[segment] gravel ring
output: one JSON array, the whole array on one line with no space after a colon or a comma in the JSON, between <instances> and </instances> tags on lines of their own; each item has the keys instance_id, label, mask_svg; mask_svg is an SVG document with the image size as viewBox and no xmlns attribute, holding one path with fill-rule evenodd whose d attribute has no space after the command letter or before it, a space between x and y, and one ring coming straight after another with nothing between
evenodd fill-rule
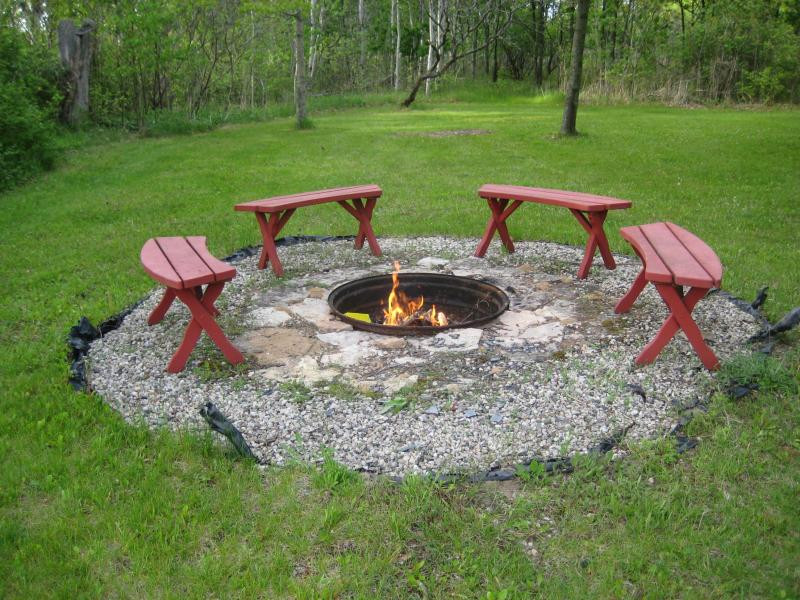
<instances>
[{"instance_id":1,"label":"gravel ring","mask_svg":"<svg viewBox=\"0 0 800 600\"><path fill-rule=\"evenodd\" d=\"M145 422L148 426L207 430L198 412L201 405L212 401L242 433L259 460L279 465L295 459L317 462L328 447L336 460L354 469L396 476L482 471L511 466L534 456L554 458L585 452L618 429L630 426L627 439L637 440L663 437L677 424L679 408L706 395L714 376L703 369L682 334L672 340L654 364L638 368L632 361L662 323L667 311L652 285L647 287L629 316L614 316L611 303L597 317L629 326L579 343L563 351L542 348L551 359L530 361L530 349L492 361L497 351L489 338L474 352L436 354L436 360L448 365L443 376L432 380L413 406L396 414L381 413L383 399L361 394L346 399L314 387L305 401L299 403L290 389L264 378L262 368L251 364L209 381L207 364L226 366L220 354L204 336L183 373L175 375L163 371L185 330L189 311L176 303L159 326L147 328L146 319L164 291L157 287L117 328L92 344L86 361L90 386L129 422ZM279 249L288 274L280 281L269 271L258 271L256 255L235 261L238 273L218 302L225 331L235 328L253 306L274 294L301 292L316 283L328 284L359 273L387 272L394 258L412 265L426 256L450 259L448 268L466 270L490 269L494 273L513 273L524 267L546 277L568 281L578 291L620 298L641 268L638 259L619 255L616 270L607 272L597 260L588 280L574 279L584 249L545 242L519 242L515 254L504 254L495 243L484 259L471 258L477 240L435 237L407 239L381 238L384 258L353 250L351 241L314 242ZM700 303L693 313L702 331L713 336L710 344L723 362L741 350L747 338L762 328L756 319L715 293ZM411 348L386 356L390 363L401 355L418 359L426 356ZM643 386L646 399L628 389L631 384Z\"/></svg>"}]
</instances>

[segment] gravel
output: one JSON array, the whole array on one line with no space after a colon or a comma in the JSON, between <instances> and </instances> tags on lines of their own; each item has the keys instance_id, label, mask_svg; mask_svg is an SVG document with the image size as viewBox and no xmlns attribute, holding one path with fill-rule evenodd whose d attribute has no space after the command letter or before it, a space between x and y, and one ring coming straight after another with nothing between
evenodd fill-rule
<instances>
[{"instance_id":1,"label":"gravel","mask_svg":"<svg viewBox=\"0 0 800 600\"><path fill-rule=\"evenodd\" d=\"M210 401L240 430L259 460L279 465L291 460L320 461L324 449L330 449L335 459L351 468L391 475L467 472L508 466L536 456L546 459L585 452L616 430L630 426L626 439L637 440L664 436L676 422L679 408L707 395L714 376L703 368L682 333L677 335L650 366L637 367L633 360L661 325L668 312L652 286L648 286L628 315L614 315L614 302L625 293L641 267L637 258L616 255L618 269L607 272L598 258L587 280L574 279L584 249L543 242L519 242L515 254L501 253L495 243L484 260L471 257L477 240L439 238L381 239L383 258L352 249L352 241L313 242L279 249L287 274L282 280L257 269L257 256L236 260L237 275L218 300L221 326L248 357L246 364L232 368L204 335L184 371L176 376L163 370L181 341L190 313L176 302L160 325L148 327L145 320L164 292L157 288L116 329L92 344L87 360L90 387L127 420L161 427L207 430L198 409ZM391 272L393 260L400 260L404 270L448 272L489 281L507 290L512 304L507 314L475 332L432 338L407 338L405 344L387 343L385 336L344 330L319 309L319 299L338 283L360 276ZM758 320L720 295L709 295L694 311L695 319L721 361L743 350L746 339L760 330ZM302 345L280 346L281 335L308 341L306 355L292 353ZM264 344L259 332L268 332L270 344Z\"/></svg>"}]
</instances>

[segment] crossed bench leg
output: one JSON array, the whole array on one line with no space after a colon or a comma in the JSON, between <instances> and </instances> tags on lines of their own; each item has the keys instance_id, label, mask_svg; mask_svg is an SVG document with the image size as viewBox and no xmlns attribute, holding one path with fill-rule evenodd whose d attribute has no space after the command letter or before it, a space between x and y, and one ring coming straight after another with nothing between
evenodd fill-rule
<instances>
[{"instance_id":1,"label":"crossed bench leg","mask_svg":"<svg viewBox=\"0 0 800 600\"><path fill-rule=\"evenodd\" d=\"M705 367L711 371L719 367L719 360L704 340L701 332L690 313L699 301L708 294L709 288L693 287L684 295L682 287L669 283L653 283L670 311L669 315L654 338L647 344L634 362L641 365L652 363L664 347L675 335L679 329L683 330L688 340ZM647 284L644 268L637 277L631 288L616 305L615 312L619 314L629 310Z\"/></svg>"},{"instance_id":2,"label":"crossed bench leg","mask_svg":"<svg viewBox=\"0 0 800 600\"><path fill-rule=\"evenodd\" d=\"M177 373L183 370L190 355L199 340L200 334L204 330L232 364L237 364L244 361L243 355L230 342L214 319L220 313L213 304L222 292L225 282L209 283L204 293L201 286L188 289L179 289L167 288L162 299L149 316L148 324L153 325L161 321L176 297L186 305L192 314L192 318L185 332L182 342L170 361L167 368L168 372Z\"/></svg>"},{"instance_id":3,"label":"crossed bench leg","mask_svg":"<svg viewBox=\"0 0 800 600\"><path fill-rule=\"evenodd\" d=\"M576 209L570 209L572 214L589 235L583 258L578 273L578 279L584 279L587 277L593 261L595 252L598 248L606 268L612 270L616 268L615 262L610 250L609 245L603 227L604 222L607 216L607 211L596 211L584 213Z\"/></svg>"},{"instance_id":4,"label":"crossed bench leg","mask_svg":"<svg viewBox=\"0 0 800 600\"><path fill-rule=\"evenodd\" d=\"M578 278L583 279L587 277L592 264L595 251L599 248L602 258L607 269L615 269L616 265L609 246L603 227L604 222L607 216L607 211L594 211L585 213L576 209L569 210L589 235L583 259L578 271ZM509 199L503 199L487 198L487 202L492 213L490 217L484 234L475 251L475 256L480 257L484 256L495 232L499 234L503 244L509 253L514 253L514 245L505 223L509 216L524 202L516 199L509 207Z\"/></svg>"},{"instance_id":5,"label":"crossed bench leg","mask_svg":"<svg viewBox=\"0 0 800 600\"><path fill-rule=\"evenodd\" d=\"M278 255L275 240L296 209L285 209L287 210L269 213L269 218L262 212L255 213L261 232L263 240L263 246L259 261L259 269L264 269L269 262L276 276L283 276L284 271ZM381 250L371 226L371 219L377 198L368 198L365 204L361 199L352 199L352 207L345 199L337 202L360 222L359 229L355 242L355 249L361 249L366 238L372 253L376 256L381 256Z\"/></svg>"}]
</instances>

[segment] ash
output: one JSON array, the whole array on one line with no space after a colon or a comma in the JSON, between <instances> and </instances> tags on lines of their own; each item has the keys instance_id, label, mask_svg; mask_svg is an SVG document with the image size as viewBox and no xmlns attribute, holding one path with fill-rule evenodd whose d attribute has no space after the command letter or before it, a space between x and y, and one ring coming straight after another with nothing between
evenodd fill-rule
<instances>
[{"instance_id":1,"label":"ash","mask_svg":"<svg viewBox=\"0 0 800 600\"><path fill-rule=\"evenodd\" d=\"M584 249L543 242L519 242L515 254L501 253L496 242L483 260L471 256L477 240L439 238L381 239L383 258L353 249L350 241L316 242L278 249L287 271L284 279L257 269L257 256L235 262L238 273L217 302L222 329L247 356L247 363L233 368L204 335L182 374L168 374L164 368L181 341L190 314L176 302L160 325L149 327L145 320L164 292L156 288L119 328L93 344L88 357L89 385L128 421L176 429L207 430L198 410L209 400L241 431L259 460L280 465L292 460L318 462L327 448L336 460L354 469L399 476L415 473L471 472L512 465L535 457L550 458L585 452L614 431L629 426L627 440L662 437L676 421L678 409L708 394L713 375L704 370L682 333L677 334L652 365L636 366L633 361L662 323L668 312L650 284L629 313L615 316L613 306L627 290L641 267L637 258L616 255L618 269L608 272L597 259L587 280L574 278ZM481 279L504 289L512 302L508 312L481 328L452 329L431 337L400 338L358 331L331 317L325 295L339 283L370 275L391 273L396 259L405 271L441 272ZM747 338L761 329L756 320L724 298L711 294L692 313L721 362L742 351Z\"/></svg>"}]
</instances>

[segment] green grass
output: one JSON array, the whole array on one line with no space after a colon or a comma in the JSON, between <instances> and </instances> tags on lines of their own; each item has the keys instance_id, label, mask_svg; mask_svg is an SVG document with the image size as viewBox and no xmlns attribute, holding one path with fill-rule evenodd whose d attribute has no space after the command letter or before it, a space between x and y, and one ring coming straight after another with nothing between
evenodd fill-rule
<instances>
[{"instance_id":1,"label":"green grass","mask_svg":"<svg viewBox=\"0 0 800 600\"><path fill-rule=\"evenodd\" d=\"M768 311L774 318L800 302L797 230L800 226L800 114L796 111L685 110L649 106L580 108L578 139L555 138L561 116L558 102L515 96L500 100L457 90L444 102L428 101L409 111L383 106L311 114L315 129L297 131L290 117L187 136L116 140L71 150L58 170L1 197L0 226L0 323L2 406L0 413L0 592L7 597L356 597L360 598L699 597L800 597L800 460L800 407L789 379L798 379L800 355L796 350L764 367L746 361L729 368L765 382L756 397L735 404L717 395L709 412L689 427L703 442L687 456L677 456L669 442L642 444L621 464L586 460L574 474L532 479L515 487L512 500L492 486L440 486L414 478L402 485L349 477L328 459L319 470L300 465L263 471L213 443L206 433L173 434L127 425L99 399L68 390L65 333L84 314L96 323L141 297L153 284L139 267L138 252L147 237L202 233L219 256L260 240L254 219L231 210L235 202L316 188L374 181L385 190L373 220L378 235L480 235L488 212L474 193L482 182L503 182L580 190L632 199L633 209L608 216L611 248L624 250L616 229L626 224L669 219L695 232L716 250L725 266L725 288L749 299L761 285L770 285ZM583 232L565 210L533 206L518 210L509 224L514 239L544 239L583 245ZM336 206L298 210L285 234L354 234L355 221ZM418 133L449 129L487 129L488 136L425 137Z\"/></svg>"}]
</instances>

